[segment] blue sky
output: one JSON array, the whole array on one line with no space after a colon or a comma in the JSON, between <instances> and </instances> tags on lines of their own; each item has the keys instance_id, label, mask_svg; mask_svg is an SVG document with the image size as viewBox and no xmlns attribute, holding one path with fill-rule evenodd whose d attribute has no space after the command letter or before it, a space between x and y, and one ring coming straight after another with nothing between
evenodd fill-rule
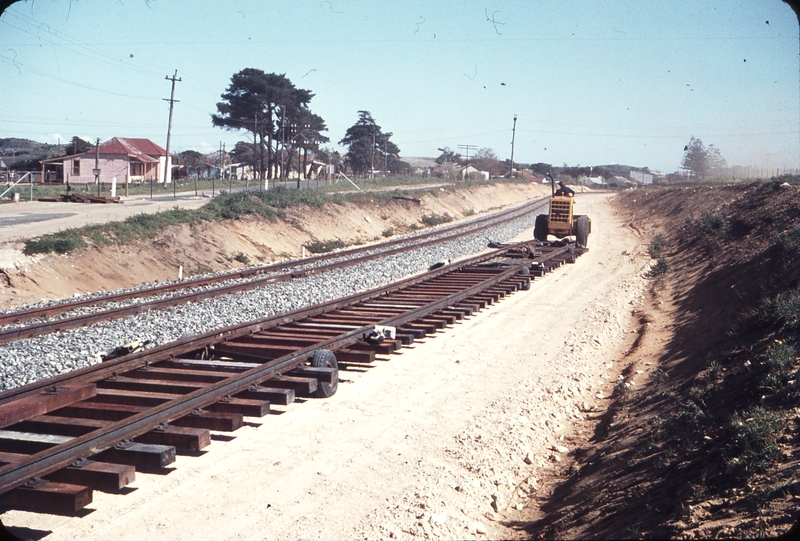
<instances>
[{"instance_id":1,"label":"blue sky","mask_svg":"<svg viewBox=\"0 0 800 541\"><path fill-rule=\"evenodd\" d=\"M368 110L406 156L438 156L438 147L468 145L493 149L501 159L510 158L513 117L517 115L515 161L576 165L619 163L671 172L679 169L684 147L692 135L718 147L729 164L771 168L800 168L800 39L796 14L781 0L673 0L666 2L631 0L418 1L350 0L295 1L265 0L39 0L14 3L0 18L0 137L21 137L52 143L78 135L90 141L118 136L145 137L166 146L170 82L164 79L177 71L171 150L211 152L224 140L228 149L248 135L214 128L209 119L234 73L248 67L284 74L298 86L315 92L310 108L326 120L334 144L357 119L357 110Z\"/></svg>"}]
</instances>

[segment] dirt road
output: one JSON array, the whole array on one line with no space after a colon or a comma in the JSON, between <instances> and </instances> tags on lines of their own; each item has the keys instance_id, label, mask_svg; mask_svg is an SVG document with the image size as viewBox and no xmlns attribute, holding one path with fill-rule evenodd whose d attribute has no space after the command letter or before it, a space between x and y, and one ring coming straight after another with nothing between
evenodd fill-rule
<instances>
[{"instance_id":1,"label":"dirt road","mask_svg":"<svg viewBox=\"0 0 800 541\"><path fill-rule=\"evenodd\" d=\"M616 361L634 326L629 314L642 295L647 258L635 235L617 220L605 194L580 195L581 212L592 216L591 250L574 265L568 265L451 329L394 355L383 357L364 372L343 372L339 392L330 400L311 400L288 407L284 413L257 420L236 432L233 439L220 435L202 457L180 457L170 475L137 474L134 491L122 497L95 492L94 511L81 518L40 515L11 510L2 515L3 522L24 534L52 532L46 540L315 539L508 538L519 534L502 523L535 516L536 495L547 491L548 470L577 444L573 439L604 406L604 396L610 395L620 368Z\"/></svg>"}]
</instances>

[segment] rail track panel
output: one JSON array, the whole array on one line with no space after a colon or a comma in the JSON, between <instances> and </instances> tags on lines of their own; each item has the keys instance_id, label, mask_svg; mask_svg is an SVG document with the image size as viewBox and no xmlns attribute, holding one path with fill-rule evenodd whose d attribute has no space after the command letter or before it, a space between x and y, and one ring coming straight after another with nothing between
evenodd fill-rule
<instances>
[{"instance_id":1,"label":"rail track panel","mask_svg":"<svg viewBox=\"0 0 800 541\"><path fill-rule=\"evenodd\" d=\"M271 405L290 405L297 396L330 397L337 389L339 368L374 362L376 354L390 354L418 339L437 332L520 289L528 289L533 276L576 259L574 247L538 246L528 242L508 246L381 288L318 305L184 339L5 392L0 394L0 504L50 513L76 513L92 502L92 490L119 492L134 481L136 472L165 471L179 453L193 455L211 444L211 431L232 432L242 426L245 418L269 415Z\"/></svg>"}]
</instances>

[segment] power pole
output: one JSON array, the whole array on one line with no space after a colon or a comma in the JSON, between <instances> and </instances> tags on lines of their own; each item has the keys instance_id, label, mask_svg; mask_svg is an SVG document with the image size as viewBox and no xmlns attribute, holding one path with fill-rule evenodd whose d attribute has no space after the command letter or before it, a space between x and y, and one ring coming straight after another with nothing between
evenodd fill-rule
<instances>
[{"instance_id":1,"label":"power pole","mask_svg":"<svg viewBox=\"0 0 800 541\"><path fill-rule=\"evenodd\" d=\"M512 146L511 153L511 165L509 173L509 178L513 178L514 162L514 155L515 133L517 117L515 113L513 119L512 139L511 146Z\"/></svg>"},{"instance_id":2,"label":"power pole","mask_svg":"<svg viewBox=\"0 0 800 541\"><path fill-rule=\"evenodd\" d=\"M255 180L260 180L260 167L257 172L257 168L259 163L257 160L257 154L256 150L257 146L258 128L258 112L256 112L254 116L254 128L253 132L254 136L253 151L253 175Z\"/></svg>"},{"instance_id":3,"label":"power pole","mask_svg":"<svg viewBox=\"0 0 800 541\"><path fill-rule=\"evenodd\" d=\"M282 114L282 124L281 131L282 135L281 156L281 179L286 183L285 170L285 160L286 136L286 106L284 104Z\"/></svg>"},{"instance_id":4,"label":"power pole","mask_svg":"<svg viewBox=\"0 0 800 541\"><path fill-rule=\"evenodd\" d=\"M457 148L462 149L464 149L466 156L466 162L468 165L470 152L472 150L478 149L476 145L472 145L466 144L468 145L457 145Z\"/></svg>"},{"instance_id":5,"label":"power pole","mask_svg":"<svg viewBox=\"0 0 800 541\"><path fill-rule=\"evenodd\" d=\"M100 173L99 164L99 149L100 139L98 138L96 139L95 156L95 168L93 169L93 173L95 177L95 181L97 185L97 192L99 198L100 196L100 184L99 177Z\"/></svg>"},{"instance_id":6,"label":"power pole","mask_svg":"<svg viewBox=\"0 0 800 541\"><path fill-rule=\"evenodd\" d=\"M372 145L371 160L370 179L373 179L374 175L374 164L375 142L375 132L373 128L372 135Z\"/></svg>"},{"instance_id":7,"label":"power pole","mask_svg":"<svg viewBox=\"0 0 800 541\"><path fill-rule=\"evenodd\" d=\"M163 101L169 101L170 105L166 149L164 176L164 183L171 179L170 158L170 140L173 109L174 103L178 101L174 99L175 83L181 81L181 79L177 77L177 69L172 77L165 76L165 80L172 80L171 95L169 99L164 98ZM174 182L173 185L173 196L176 197L176 190Z\"/></svg>"}]
</instances>

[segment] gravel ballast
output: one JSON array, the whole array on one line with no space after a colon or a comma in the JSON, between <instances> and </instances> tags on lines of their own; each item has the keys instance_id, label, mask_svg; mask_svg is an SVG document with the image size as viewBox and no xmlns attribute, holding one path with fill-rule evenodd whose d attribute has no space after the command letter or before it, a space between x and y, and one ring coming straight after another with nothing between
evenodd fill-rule
<instances>
[{"instance_id":1,"label":"gravel ballast","mask_svg":"<svg viewBox=\"0 0 800 541\"><path fill-rule=\"evenodd\" d=\"M98 363L97 354L134 340L149 341L151 347L232 325L251 321L332 300L387 284L426 270L433 262L453 260L485 250L489 240L503 242L532 227L536 213L530 212L519 218L455 240L415 249L406 252L372 260L344 268L196 302L28 339L14 341L4 345L0 354L0 389L7 390Z\"/></svg>"}]
</instances>

